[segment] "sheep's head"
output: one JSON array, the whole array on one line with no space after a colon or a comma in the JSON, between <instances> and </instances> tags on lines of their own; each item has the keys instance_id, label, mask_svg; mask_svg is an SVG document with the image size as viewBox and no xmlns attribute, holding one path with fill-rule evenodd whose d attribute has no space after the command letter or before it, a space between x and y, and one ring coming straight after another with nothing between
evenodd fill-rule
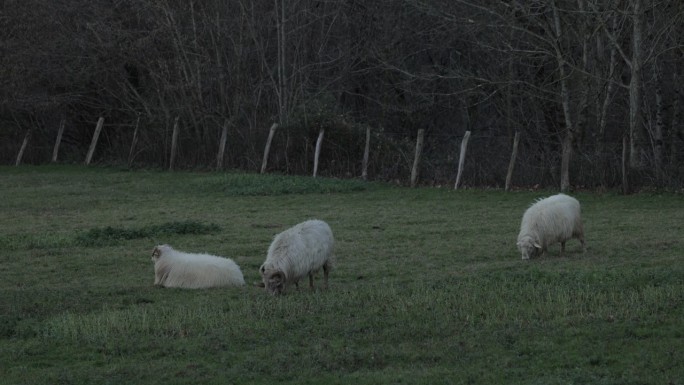
<instances>
[{"instance_id":1,"label":"sheep's head","mask_svg":"<svg viewBox=\"0 0 684 385\"><path fill-rule=\"evenodd\" d=\"M283 272L275 270L268 268L263 264L260 268L260 273L262 277L263 286L264 286L267 292L273 295L278 295L283 293L285 289L286 278Z\"/></svg>"},{"instance_id":2,"label":"sheep's head","mask_svg":"<svg viewBox=\"0 0 684 385\"><path fill-rule=\"evenodd\" d=\"M163 245L159 245L154 248L152 252L152 255L151 259L154 263L155 262L162 256L164 250L170 249L171 247L165 244Z\"/></svg>"},{"instance_id":3,"label":"sheep's head","mask_svg":"<svg viewBox=\"0 0 684 385\"><path fill-rule=\"evenodd\" d=\"M536 255L542 248L538 241L530 236L523 236L517 243L517 247L521 252L523 260L526 260Z\"/></svg>"}]
</instances>

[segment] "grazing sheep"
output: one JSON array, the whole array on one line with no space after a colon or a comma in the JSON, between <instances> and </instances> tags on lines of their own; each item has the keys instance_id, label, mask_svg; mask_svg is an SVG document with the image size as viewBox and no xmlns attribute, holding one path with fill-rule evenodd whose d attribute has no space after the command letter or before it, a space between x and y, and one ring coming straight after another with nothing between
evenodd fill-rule
<instances>
[{"instance_id":1,"label":"grazing sheep","mask_svg":"<svg viewBox=\"0 0 684 385\"><path fill-rule=\"evenodd\" d=\"M539 253L544 256L550 245L560 242L561 246L560 256L563 256L566 241L576 237L581 243L583 251L586 251L580 204L576 199L564 194L557 194L537 201L527 209L522 218L520 231L517 241L517 245L522 254L522 259L526 260Z\"/></svg>"},{"instance_id":2,"label":"grazing sheep","mask_svg":"<svg viewBox=\"0 0 684 385\"><path fill-rule=\"evenodd\" d=\"M332 232L328 224L320 220L309 220L298 224L276 235L268 250L268 254L266 259L259 269L262 279L262 284L268 292L274 295L283 293L288 286L294 283L298 288L298 281L308 275L310 288L313 288L313 274L322 268L324 276L324 287L328 287L328 273L332 267L334 239Z\"/></svg>"},{"instance_id":3,"label":"grazing sheep","mask_svg":"<svg viewBox=\"0 0 684 385\"><path fill-rule=\"evenodd\" d=\"M233 286L241 286L245 284L242 272L237 264L230 259L207 254L194 254L177 251L168 245L160 245L155 247L152 253L152 260L155 264L155 285L166 287L171 287L195 289L203 288Z\"/></svg>"}]
</instances>

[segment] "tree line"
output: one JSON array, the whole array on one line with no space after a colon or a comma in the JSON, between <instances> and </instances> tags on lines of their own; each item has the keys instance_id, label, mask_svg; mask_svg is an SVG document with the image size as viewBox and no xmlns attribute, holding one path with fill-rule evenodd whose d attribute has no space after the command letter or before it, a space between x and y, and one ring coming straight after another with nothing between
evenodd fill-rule
<instances>
[{"instance_id":1,"label":"tree line","mask_svg":"<svg viewBox=\"0 0 684 385\"><path fill-rule=\"evenodd\" d=\"M325 130L318 175L341 177L360 177L367 129L371 131L368 174L372 179L407 181L418 130L425 130L419 179L426 184L447 184L455 178L460 145L467 131L471 133L461 184L476 186L502 186L512 166L513 186L557 186L563 191L574 188L620 187L626 191L648 186L681 188L684 184L684 125L681 110L684 45L684 2L676 0L502 0L483 2L472 0L232 0L77 0L66 2L39 0L6 0L0 3L0 155L3 164L11 164L28 131L31 137L24 159L31 163L47 163L62 120L65 125L61 161L82 161L100 116L105 121L95 159L106 164L126 161L135 128L139 129L133 163L142 167L167 166L174 123L179 123L177 165L189 168L214 168L223 126L227 134L223 167L258 171L271 125L277 123L268 171L297 174L312 172L313 153L320 130ZM518 152L511 166L513 142Z\"/></svg>"}]
</instances>

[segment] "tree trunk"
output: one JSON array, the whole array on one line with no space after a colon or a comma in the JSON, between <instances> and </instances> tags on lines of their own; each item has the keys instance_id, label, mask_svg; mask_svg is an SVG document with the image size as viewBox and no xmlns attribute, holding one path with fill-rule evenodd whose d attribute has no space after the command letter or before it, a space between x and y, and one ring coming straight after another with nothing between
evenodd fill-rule
<instances>
[{"instance_id":1,"label":"tree trunk","mask_svg":"<svg viewBox=\"0 0 684 385\"><path fill-rule=\"evenodd\" d=\"M227 139L228 125L228 119L225 119L224 123L222 127L222 131L220 140L219 145L219 149L217 157L217 162L216 166L217 170L223 169L225 149Z\"/></svg>"},{"instance_id":2,"label":"tree trunk","mask_svg":"<svg viewBox=\"0 0 684 385\"><path fill-rule=\"evenodd\" d=\"M280 124L285 124L287 117L287 106L286 77L285 30L285 0L274 0L274 6L276 19L277 45L278 52L277 57L277 95L279 119Z\"/></svg>"},{"instance_id":3,"label":"tree trunk","mask_svg":"<svg viewBox=\"0 0 684 385\"><path fill-rule=\"evenodd\" d=\"M628 135L623 135L622 152L621 166L622 176L622 191L624 195L629 194L630 188L629 182L629 178L630 168L628 164L629 162L629 154L628 148L630 148L629 139Z\"/></svg>"},{"instance_id":4,"label":"tree trunk","mask_svg":"<svg viewBox=\"0 0 684 385\"><path fill-rule=\"evenodd\" d=\"M419 129L417 134L417 138L415 151L415 155L411 174L411 178L410 183L411 187L415 187L417 182L419 170L419 164L423 146L424 136L424 129Z\"/></svg>"},{"instance_id":5,"label":"tree trunk","mask_svg":"<svg viewBox=\"0 0 684 385\"><path fill-rule=\"evenodd\" d=\"M562 34L560 15L556 6L555 1L552 1L556 39L554 46L559 73L561 89L561 100L566 128L562 148L561 175L560 191L564 192L568 191L570 185L569 176L569 169L572 151L572 147L575 128L571 115L570 98L570 92L568 84L568 78L566 72L565 60L559 44Z\"/></svg>"},{"instance_id":6,"label":"tree trunk","mask_svg":"<svg viewBox=\"0 0 684 385\"><path fill-rule=\"evenodd\" d=\"M366 132L366 139L365 143L364 154L362 164L362 178L363 180L367 180L367 171L369 158L370 138L370 127L367 127Z\"/></svg>"},{"instance_id":7,"label":"tree trunk","mask_svg":"<svg viewBox=\"0 0 684 385\"><path fill-rule=\"evenodd\" d=\"M656 120L653 134L654 146L654 165L656 178L658 182L662 182L663 176L663 136L665 121L664 123L665 108L663 100L662 79L662 74L660 69L655 63L653 67L655 84L656 110Z\"/></svg>"},{"instance_id":8,"label":"tree trunk","mask_svg":"<svg viewBox=\"0 0 684 385\"><path fill-rule=\"evenodd\" d=\"M629 88L629 100L630 104L629 123L630 146L629 161L629 167L638 169L644 166L645 138L645 134L642 124L642 91L641 87L642 79L642 75L643 25L643 19L642 0L631 0L633 8L632 13L633 30L632 33L632 56L630 69L631 73Z\"/></svg>"},{"instance_id":9,"label":"tree trunk","mask_svg":"<svg viewBox=\"0 0 684 385\"><path fill-rule=\"evenodd\" d=\"M681 144L684 139L684 134L683 129L681 126L681 99L682 95L680 90L681 86L679 82L679 76L676 70L673 75L674 93L674 97L672 109L672 117L670 135L670 165L678 165L679 155L681 151Z\"/></svg>"},{"instance_id":10,"label":"tree trunk","mask_svg":"<svg viewBox=\"0 0 684 385\"><path fill-rule=\"evenodd\" d=\"M573 140L573 136L571 132L568 132L563 142L562 147L561 174L561 178L560 191L564 193L568 191L570 187L569 172L569 168L573 150L572 146Z\"/></svg>"},{"instance_id":11,"label":"tree trunk","mask_svg":"<svg viewBox=\"0 0 684 385\"><path fill-rule=\"evenodd\" d=\"M573 135L573 142L582 143L584 138L588 123L589 107L589 97L592 87L592 77L587 74L593 73L590 68L590 49L591 31L587 21L588 17L583 17L581 22L582 42L582 63L581 84L579 92L580 96ZM579 13L586 14L585 0L578 0Z\"/></svg>"},{"instance_id":12,"label":"tree trunk","mask_svg":"<svg viewBox=\"0 0 684 385\"><path fill-rule=\"evenodd\" d=\"M509 83L506 88L505 103L505 122L507 133L507 138L509 142L514 131L516 137L518 134L517 125L515 129L513 127L513 115L512 111L513 97L512 92L515 75L513 64L513 61L509 61L508 72Z\"/></svg>"},{"instance_id":13,"label":"tree trunk","mask_svg":"<svg viewBox=\"0 0 684 385\"><path fill-rule=\"evenodd\" d=\"M512 178L514 167L516 160L518 149L520 132L516 131L514 136L512 152L510 160L506 177L505 186L505 191L510 191L510 189Z\"/></svg>"},{"instance_id":14,"label":"tree trunk","mask_svg":"<svg viewBox=\"0 0 684 385\"><path fill-rule=\"evenodd\" d=\"M454 187L455 190L458 189L460 182L464 165L465 157L469 140L472 131L466 131L463 139L461 145L457 175Z\"/></svg>"},{"instance_id":15,"label":"tree trunk","mask_svg":"<svg viewBox=\"0 0 684 385\"><path fill-rule=\"evenodd\" d=\"M606 130L608 118L608 112L612 101L614 86L615 85L614 81L615 70L617 63L617 48L615 44L611 45L608 71L605 88L605 94L601 105L601 109L599 114L598 131L596 146L599 163L599 173L601 176L601 184L604 185L607 183L606 178L606 170L608 166L608 155L605 148L606 140ZM613 17L612 23L613 31L616 29L617 23L617 18Z\"/></svg>"}]
</instances>

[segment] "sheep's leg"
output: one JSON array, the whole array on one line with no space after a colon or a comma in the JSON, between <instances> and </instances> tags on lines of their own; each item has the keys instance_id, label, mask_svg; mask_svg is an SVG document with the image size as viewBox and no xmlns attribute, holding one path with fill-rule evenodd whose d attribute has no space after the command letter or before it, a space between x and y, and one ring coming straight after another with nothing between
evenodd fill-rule
<instances>
[{"instance_id":1,"label":"sheep's leg","mask_svg":"<svg viewBox=\"0 0 684 385\"><path fill-rule=\"evenodd\" d=\"M324 288L327 289L328 287L328 281L329 267L327 263L323 265L324 281Z\"/></svg>"},{"instance_id":2,"label":"sheep's leg","mask_svg":"<svg viewBox=\"0 0 684 385\"><path fill-rule=\"evenodd\" d=\"M164 283L167 281L168 273L169 272L162 272L158 274L155 274L155 280L154 284L155 286L164 287Z\"/></svg>"},{"instance_id":3,"label":"sheep's leg","mask_svg":"<svg viewBox=\"0 0 684 385\"><path fill-rule=\"evenodd\" d=\"M561 244L560 257L564 257L565 250L565 246L566 242L564 241L562 241Z\"/></svg>"},{"instance_id":4,"label":"sheep's leg","mask_svg":"<svg viewBox=\"0 0 684 385\"><path fill-rule=\"evenodd\" d=\"M314 283L313 274L311 273L309 273L309 285L310 289L314 289Z\"/></svg>"}]
</instances>

